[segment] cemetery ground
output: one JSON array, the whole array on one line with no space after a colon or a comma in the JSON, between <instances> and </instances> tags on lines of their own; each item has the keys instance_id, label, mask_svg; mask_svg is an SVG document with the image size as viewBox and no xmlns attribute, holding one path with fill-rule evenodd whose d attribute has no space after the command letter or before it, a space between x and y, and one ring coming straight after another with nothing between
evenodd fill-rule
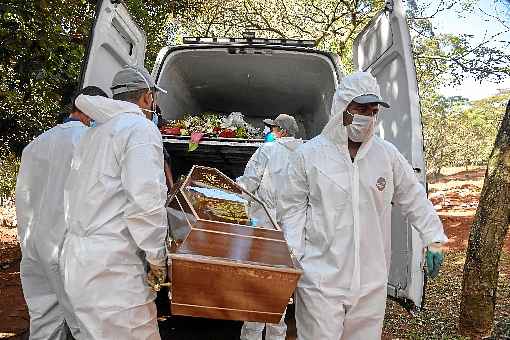
<instances>
[{"instance_id":1,"label":"cemetery ground","mask_svg":"<svg viewBox=\"0 0 510 340\"><path fill-rule=\"evenodd\" d=\"M429 280L425 293L425 307L416 315L412 316L396 302L388 300L384 328L384 339L462 339L457 332L463 266L470 228L476 210L485 172L484 168L450 168L445 171L443 176L429 181L429 196L440 216L450 241L447 245L447 252L441 274L435 280ZM28 314L22 293L19 275L19 265L21 254L16 237L15 207L11 201L0 207L0 339L27 339L29 322ZM175 340L228 340L239 339L240 322L210 320L179 317L170 315L168 306L165 302L165 295L161 294L159 323L162 339ZM500 264L500 273L493 339L510 339L510 236L507 236ZM289 327L286 339L295 339L295 326L292 305L287 316Z\"/></svg>"}]
</instances>

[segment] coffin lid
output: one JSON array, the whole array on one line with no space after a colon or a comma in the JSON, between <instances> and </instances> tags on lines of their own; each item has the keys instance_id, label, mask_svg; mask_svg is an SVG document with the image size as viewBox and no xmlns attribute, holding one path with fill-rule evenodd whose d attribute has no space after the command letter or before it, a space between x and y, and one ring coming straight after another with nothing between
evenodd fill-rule
<instances>
[{"instance_id":1,"label":"coffin lid","mask_svg":"<svg viewBox=\"0 0 510 340\"><path fill-rule=\"evenodd\" d=\"M245 190L235 182L215 168L200 166L195 165L186 178L180 181L175 185L169 198L169 203L173 200L177 193L181 193L195 218L199 222L227 224L281 231L280 227L276 223L265 205L256 197ZM256 210L258 218L250 217L250 210Z\"/></svg>"}]
</instances>

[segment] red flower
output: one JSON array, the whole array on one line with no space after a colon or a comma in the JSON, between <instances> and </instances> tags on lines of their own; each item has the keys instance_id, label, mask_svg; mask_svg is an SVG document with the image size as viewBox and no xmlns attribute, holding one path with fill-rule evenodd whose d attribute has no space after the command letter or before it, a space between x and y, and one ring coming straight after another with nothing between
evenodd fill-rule
<instances>
[{"instance_id":1,"label":"red flower","mask_svg":"<svg viewBox=\"0 0 510 340\"><path fill-rule=\"evenodd\" d=\"M232 130L226 129L220 132L219 137L228 138L235 138L236 136L236 132Z\"/></svg>"},{"instance_id":2,"label":"red flower","mask_svg":"<svg viewBox=\"0 0 510 340\"><path fill-rule=\"evenodd\" d=\"M180 130L182 130L178 127L165 127L160 131L164 134L171 135L180 135Z\"/></svg>"}]
</instances>

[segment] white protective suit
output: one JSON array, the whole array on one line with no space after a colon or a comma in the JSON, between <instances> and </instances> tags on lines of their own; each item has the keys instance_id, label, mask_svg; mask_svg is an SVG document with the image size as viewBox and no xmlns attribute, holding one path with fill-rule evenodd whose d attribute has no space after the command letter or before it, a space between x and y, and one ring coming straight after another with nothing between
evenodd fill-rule
<instances>
[{"instance_id":1,"label":"white protective suit","mask_svg":"<svg viewBox=\"0 0 510 340\"><path fill-rule=\"evenodd\" d=\"M67 339L69 331L67 325L76 338L79 331L68 299L64 291L64 286L60 275L58 258L65 231L64 208L64 186L70 170L74 150L87 127L78 121L70 121L52 128L35 139L24 149L16 186L16 209L18 225L18 232L22 253L20 272L24 296L28 306L30 317L30 339Z\"/></svg>"},{"instance_id":2,"label":"white protective suit","mask_svg":"<svg viewBox=\"0 0 510 340\"><path fill-rule=\"evenodd\" d=\"M91 340L124 339L160 339L157 322L157 311L154 303L155 295L147 284L146 261L157 266L166 266L166 254L165 239L168 227L165 205L167 188L163 171L163 156L161 135L154 124L146 118L137 105L102 97L80 95L74 103L80 110L96 121L97 127L91 129L83 136L74 156L70 175L66 184L65 195L66 223L69 229L64 242L61 258L65 288L79 323L83 339Z\"/></svg>"},{"instance_id":3,"label":"white protective suit","mask_svg":"<svg viewBox=\"0 0 510 340\"><path fill-rule=\"evenodd\" d=\"M347 132L343 122L343 112L352 99L362 94L380 94L379 87L374 77L368 73L358 72L344 78L334 94L330 120L320 135L306 143L295 152L290 163L287 180L281 186L282 223L288 242L304 269L304 274L299 283L296 292L296 320L299 340L336 340L340 339L357 340L380 339L385 309L391 250L391 216L392 202L400 206L403 213L419 232L425 245L447 241L442 225L422 186L418 181L409 163L392 144L376 136L363 143L353 162L348 151Z\"/></svg>"},{"instance_id":4,"label":"white protective suit","mask_svg":"<svg viewBox=\"0 0 510 340\"><path fill-rule=\"evenodd\" d=\"M280 215L278 211L278 191L282 189L281 184L285 177L290 156L303 142L301 139L296 139L292 137L282 137L273 142L263 144L252 156L247 164L243 175L236 180L243 188L253 194L263 202L274 219L278 224ZM264 327L266 327L266 340L285 340L287 327L285 323L285 312L278 324L266 324L258 322L245 322L241 330L240 340L261 340ZM268 221L260 221L263 223Z\"/></svg>"}]
</instances>

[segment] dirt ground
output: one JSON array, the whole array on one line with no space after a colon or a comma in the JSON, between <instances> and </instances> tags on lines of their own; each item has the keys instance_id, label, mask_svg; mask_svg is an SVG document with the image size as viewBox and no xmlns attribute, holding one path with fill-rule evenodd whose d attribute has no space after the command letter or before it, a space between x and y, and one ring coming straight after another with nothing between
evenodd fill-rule
<instances>
[{"instance_id":1,"label":"dirt ground","mask_svg":"<svg viewBox=\"0 0 510 340\"><path fill-rule=\"evenodd\" d=\"M462 282L462 275L470 229L478 204L480 192L482 188L485 169L476 168L468 171L456 169L451 169L449 174L441 178L429 181L429 198L433 203L443 223L445 231L449 238L445 260L439 276L433 280L429 280L426 288L424 309L414 317L410 317L396 302L388 301L384 329L387 339L464 339L458 335L457 326L460 307L460 297ZM500 273L494 333L494 339L510 339L510 233L505 240L503 255L500 264Z\"/></svg>"},{"instance_id":2,"label":"dirt ground","mask_svg":"<svg viewBox=\"0 0 510 340\"><path fill-rule=\"evenodd\" d=\"M29 320L28 313L22 293L19 272L19 263L21 258L21 254L17 240L16 224L15 217L15 210L12 202L8 202L4 206L0 207L0 305L0 339L8 338L13 339L19 338L28 331Z\"/></svg>"},{"instance_id":3,"label":"dirt ground","mask_svg":"<svg viewBox=\"0 0 510 340\"><path fill-rule=\"evenodd\" d=\"M429 196L439 214L449 238L448 250L441 273L435 280L429 280L425 294L425 308L417 315L412 317L403 308L393 301L388 301L384 329L384 339L463 339L458 335L456 327L459 313L462 273L470 226L473 220L483 182L484 169L472 169L468 171L457 169L452 169L443 177L429 182ZM27 336L29 321L28 314L22 293L19 275L20 250L16 240L15 216L12 204L0 207L0 339L22 339ZM238 339L241 323L237 322L197 319L169 316L168 309L163 303L160 313L160 330L163 339L182 339L191 340L218 339L223 340ZM506 240L500 267L500 282L498 290L498 301L496 309L495 339L504 339L510 335L510 234ZM295 328L291 307L288 318L289 327L287 339L295 339ZM164 301L164 294L159 298Z\"/></svg>"}]
</instances>

